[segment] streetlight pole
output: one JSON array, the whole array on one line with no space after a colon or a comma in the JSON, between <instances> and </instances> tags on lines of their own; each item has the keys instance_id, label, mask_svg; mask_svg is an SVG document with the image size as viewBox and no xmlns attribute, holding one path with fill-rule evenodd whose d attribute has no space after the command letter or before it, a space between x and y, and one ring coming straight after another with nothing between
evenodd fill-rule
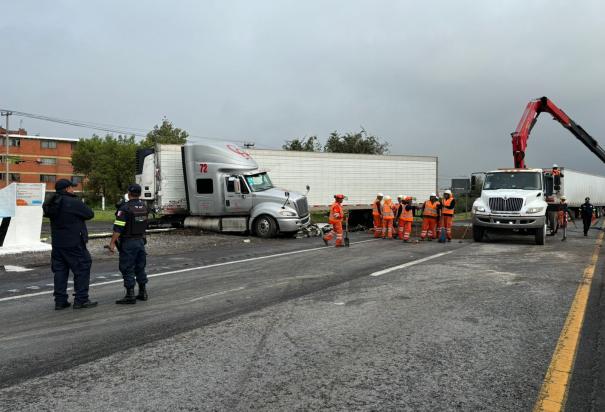
<instances>
[{"instance_id":1,"label":"streetlight pole","mask_svg":"<svg viewBox=\"0 0 605 412\"><path fill-rule=\"evenodd\" d=\"M9 183L9 143L10 145L9 138L9 117L13 113L9 111L2 111L1 114L2 116L6 116L5 142L6 147L5 150L5 164L6 162L5 170L6 176L5 174L6 187L8 187Z\"/></svg>"}]
</instances>

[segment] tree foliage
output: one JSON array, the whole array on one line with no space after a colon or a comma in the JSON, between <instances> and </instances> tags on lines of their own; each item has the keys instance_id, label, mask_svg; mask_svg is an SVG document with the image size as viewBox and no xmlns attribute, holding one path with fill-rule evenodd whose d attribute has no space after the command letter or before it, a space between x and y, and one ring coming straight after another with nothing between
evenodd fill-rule
<instances>
[{"instance_id":1,"label":"tree foliage","mask_svg":"<svg viewBox=\"0 0 605 412\"><path fill-rule=\"evenodd\" d=\"M335 153L347 153L370 154L382 155L388 153L388 142L381 142L381 140L375 136L368 134L363 128L359 132L351 133L351 132L341 135L336 131L331 133L323 147L316 136L312 136L306 139L295 139L287 141L282 147L284 150L303 151L310 151L317 152L321 151Z\"/></svg>"},{"instance_id":2,"label":"tree foliage","mask_svg":"<svg viewBox=\"0 0 605 412\"><path fill-rule=\"evenodd\" d=\"M332 132L326 142L324 149L325 152L338 153L346 153L367 154L382 155L388 152L388 142L381 142L377 137L370 135L362 128L361 131L356 133L347 133L343 135L339 135L337 131Z\"/></svg>"},{"instance_id":3,"label":"tree foliage","mask_svg":"<svg viewBox=\"0 0 605 412\"><path fill-rule=\"evenodd\" d=\"M281 147L285 150L296 151L317 152L321 151L322 147L321 144L316 136L312 136L310 137L301 139L297 138L288 141Z\"/></svg>"},{"instance_id":4,"label":"tree foliage","mask_svg":"<svg viewBox=\"0 0 605 412\"><path fill-rule=\"evenodd\" d=\"M120 135L116 138L112 135L107 135L103 138L93 134L92 138L79 140L72 154L72 162L75 172L86 175L85 190L104 196L111 202L115 202L126 192L128 185L134 182L137 144L133 135L129 137Z\"/></svg>"},{"instance_id":5,"label":"tree foliage","mask_svg":"<svg viewBox=\"0 0 605 412\"><path fill-rule=\"evenodd\" d=\"M152 131L149 132L144 140L139 144L144 148L153 148L157 144L185 144L188 137L189 136L187 132L179 128L175 128L171 122L164 117L161 126L155 125Z\"/></svg>"}]
</instances>

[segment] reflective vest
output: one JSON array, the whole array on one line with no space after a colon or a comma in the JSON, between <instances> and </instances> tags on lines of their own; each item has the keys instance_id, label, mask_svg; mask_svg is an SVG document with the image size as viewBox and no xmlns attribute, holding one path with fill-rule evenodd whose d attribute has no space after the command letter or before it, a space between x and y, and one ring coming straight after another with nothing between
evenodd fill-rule
<instances>
[{"instance_id":1,"label":"reflective vest","mask_svg":"<svg viewBox=\"0 0 605 412\"><path fill-rule=\"evenodd\" d=\"M373 216L379 216L381 215L380 210L380 201L377 199L373 202L372 207L372 212Z\"/></svg>"},{"instance_id":2,"label":"reflective vest","mask_svg":"<svg viewBox=\"0 0 605 412\"><path fill-rule=\"evenodd\" d=\"M341 204L337 202L334 202L331 206L330 210L329 221L330 224L342 222L344 217L344 212L343 208Z\"/></svg>"},{"instance_id":3,"label":"reflective vest","mask_svg":"<svg viewBox=\"0 0 605 412\"><path fill-rule=\"evenodd\" d=\"M424 203L424 207L423 216L426 217L437 217L438 215L438 211L437 209L439 205L439 201L432 202L428 200Z\"/></svg>"},{"instance_id":4,"label":"reflective vest","mask_svg":"<svg viewBox=\"0 0 605 412\"><path fill-rule=\"evenodd\" d=\"M453 196L448 199L444 199L443 201L443 205L444 207L442 210L442 214L451 216L454 215L454 209L450 209L446 208L449 207L454 200Z\"/></svg>"},{"instance_id":5,"label":"reflective vest","mask_svg":"<svg viewBox=\"0 0 605 412\"><path fill-rule=\"evenodd\" d=\"M383 219L390 220L394 219L394 214L393 210L392 205L391 203L385 203L383 206L383 211L382 216L383 214Z\"/></svg>"},{"instance_id":6,"label":"reflective vest","mask_svg":"<svg viewBox=\"0 0 605 412\"><path fill-rule=\"evenodd\" d=\"M403 205L403 210L400 216L400 220L403 221L413 221L413 211L412 209L408 210L405 209L406 205Z\"/></svg>"},{"instance_id":7,"label":"reflective vest","mask_svg":"<svg viewBox=\"0 0 605 412\"><path fill-rule=\"evenodd\" d=\"M148 211L144 203L140 201L129 201L127 204L128 218L124 229L120 236L122 238L143 238L147 229L148 221Z\"/></svg>"}]
</instances>

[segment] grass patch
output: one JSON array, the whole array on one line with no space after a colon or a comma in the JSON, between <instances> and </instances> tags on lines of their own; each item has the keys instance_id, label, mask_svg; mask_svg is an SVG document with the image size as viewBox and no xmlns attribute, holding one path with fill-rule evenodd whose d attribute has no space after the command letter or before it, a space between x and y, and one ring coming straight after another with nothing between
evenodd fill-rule
<instances>
[{"instance_id":1,"label":"grass patch","mask_svg":"<svg viewBox=\"0 0 605 412\"><path fill-rule=\"evenodd\" d=\"M104 211L100 209L93 209L95 215L91 222L113 222L115 219L115 210L107 209ZM48 218L44 218L43 221L44 223L48 223L50 222Z\"/></svg>"}]
</instances>

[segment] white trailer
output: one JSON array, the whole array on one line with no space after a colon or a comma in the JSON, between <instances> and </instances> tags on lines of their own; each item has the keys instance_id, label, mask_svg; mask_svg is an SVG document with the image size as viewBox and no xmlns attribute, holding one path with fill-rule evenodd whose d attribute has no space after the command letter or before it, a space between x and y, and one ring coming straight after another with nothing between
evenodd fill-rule
<instances>
[{"instance_id":1,"label":"white trailer","mask_svg":"<svg viewBox=\"0 0 605 412\"><path fill-rule=\"evenodd\" d=\"M401 194L414 197L418 203L428 199L431 192L437 192L438 160L437 156L375 155L251 149L249 152L261 168L270 172L272 180L277 186L289 188L304 193L309 184L308 202L311 208L324 209L333 202L334 194L341 193L346 195L347 199L344 204L356 209L370 209L378 191L395 198Z\"/></svg>"},{"instance_id":2,"label":"white trailer","mask_svg":"<svg viewBox=\"0 0 605 412\"><path fill-rule=\"evenodd\" d=\"M586 197L590 198L592 205L600 207L605 207L605 176L601 176L578 171L566 168L562 168L561 188L560 195L564 195L570 208L579 208L584 201Z\"/></svg>"}]
</instances>

